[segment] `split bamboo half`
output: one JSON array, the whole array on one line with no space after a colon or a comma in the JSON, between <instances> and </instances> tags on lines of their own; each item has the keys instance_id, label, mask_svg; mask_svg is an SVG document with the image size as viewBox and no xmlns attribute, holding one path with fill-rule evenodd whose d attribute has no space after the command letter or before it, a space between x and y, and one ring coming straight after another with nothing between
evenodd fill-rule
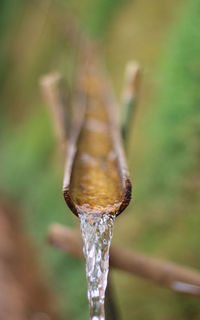
<instances>
[{"instance_id":1,"label":"split bamboo half","mask_svg":"<svg viewBox=\"0 0 200 320\"><path fill-rule=\"evenodd\" d=\"M119 110L117 105L110 85L105 77L94 64L88 63L79 73L77 97L73 107L76 118L69 140L66 162L63 191L64 197L67 204L74 214L87 213L90 219L97 215L106 213L116 215L120 214L129 204L131 197L131 184L129 174L127 168L122 145L118 115Z\"/></svg>"}]
</instances>

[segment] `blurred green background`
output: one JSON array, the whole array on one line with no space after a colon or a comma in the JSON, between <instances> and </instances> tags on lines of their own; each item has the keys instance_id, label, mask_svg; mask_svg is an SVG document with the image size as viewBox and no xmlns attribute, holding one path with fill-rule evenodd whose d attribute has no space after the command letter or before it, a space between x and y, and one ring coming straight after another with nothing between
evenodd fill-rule
<instances>
[{"instance_id":1,"label":"blurred green background","mask_svg":"<svg viewBox=\"0 0 200 320\"><path fill-rule=\"evenodd\" d=\"M143 78L139 104L128 145L128 161L134 184L132 205L116 221L113 242L129 248L140 250L153 256L167 259L200 269L200 176L199 171L200 143L200 0L109 0L85 0L81 1L63 0L22 1L16 0L0 0L0 90L1 98L0 139L1 153L0 188L12 202L20 206L24 212L23 220L26 227L37 243L40 260L49 282L58 295L63 317L76 320L88 319L88 310L84 263L48 247L45 241L48 225L55 221L71 226L75 225L76 220L66 207L61 193L63 170L62 162L57 151L51 120L39 89L38 82L41 75L56 70L62 72L70 84L74 66L74 55L76 50L67 39L65 30L71 15L76 16L82 29L96 40L101 42L102 54L112 79L117 97L120 99L125 64L130 60L137 60L143 66ZM200 304L198 299L174 293L145 281L114 270L113 275L117 301L122 315L122 319L155 320L200 319Z\"/></svg>"}]
</instances>

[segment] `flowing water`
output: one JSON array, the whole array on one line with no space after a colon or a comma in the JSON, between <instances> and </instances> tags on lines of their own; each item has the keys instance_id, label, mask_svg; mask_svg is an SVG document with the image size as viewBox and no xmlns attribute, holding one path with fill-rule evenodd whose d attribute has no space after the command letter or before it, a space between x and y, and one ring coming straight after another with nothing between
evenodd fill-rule
<instances>
[{"instance_id":1,"label":"flowing water","mask_svg":"<svg viewBox=\"0 0 200 320\"><path fill-rule=\"evenodd\" d=\"M105 292L107 284L107 280L109 268L109 250L111 242L112 236L113 226L114 220L114 216L110 214L94 215L90 216L86 213L79 215L82 235L83 239L84 247L83 249L86 260L86 274L88 285L88 296L90 312L90 320L105 320L104 308Z\"/></svg>"}]
</instances>

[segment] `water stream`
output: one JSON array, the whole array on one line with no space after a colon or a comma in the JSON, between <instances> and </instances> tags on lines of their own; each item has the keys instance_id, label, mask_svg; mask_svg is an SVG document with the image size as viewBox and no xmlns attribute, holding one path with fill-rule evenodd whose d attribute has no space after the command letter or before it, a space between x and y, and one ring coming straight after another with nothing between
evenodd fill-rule
<instances>
[{"instance_id":1,"label":"water stream","mask_svg":"<svg viewBox=\"0 0 200 320\"><path fill-rule=\"evenodd\" d=\"M107 280L109 268L109 250L111 242L112 236L113 226L114 220L114 216L110 214L99 214L90 216L87 213L79 215L82 235L84 245L83 249L86 260L86 276L88 284L88 296L90 312L90 320L105 320L104 305L105 296L105 292L107 284Z\"/></svg>"}]
</instances>

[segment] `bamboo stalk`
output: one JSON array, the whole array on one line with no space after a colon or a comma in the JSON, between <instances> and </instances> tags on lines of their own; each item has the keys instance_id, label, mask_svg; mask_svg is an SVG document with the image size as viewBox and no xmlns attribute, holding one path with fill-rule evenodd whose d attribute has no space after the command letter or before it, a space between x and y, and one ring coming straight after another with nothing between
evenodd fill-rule
<instances>
[{"instance_id":1,"label":"bamboo stalk","mask_svg":"<svg viewBox=\"0 0 200 320\"><path fill-rule=\"evenodd\" d=\"M149 257L143 254L123 248L119 248L115 246L111 246L110 255L110 266L112 267L146 279L177 292L184 293L195 296L200 296L200 272L190 268L179 265L175 263L158 259ZM82 241L80 233L58 224L53 224L49 230L48 240L50 244L63 251L71 255L79 258L83 258L82 245Z\"/></svg>"}]
</instances>

